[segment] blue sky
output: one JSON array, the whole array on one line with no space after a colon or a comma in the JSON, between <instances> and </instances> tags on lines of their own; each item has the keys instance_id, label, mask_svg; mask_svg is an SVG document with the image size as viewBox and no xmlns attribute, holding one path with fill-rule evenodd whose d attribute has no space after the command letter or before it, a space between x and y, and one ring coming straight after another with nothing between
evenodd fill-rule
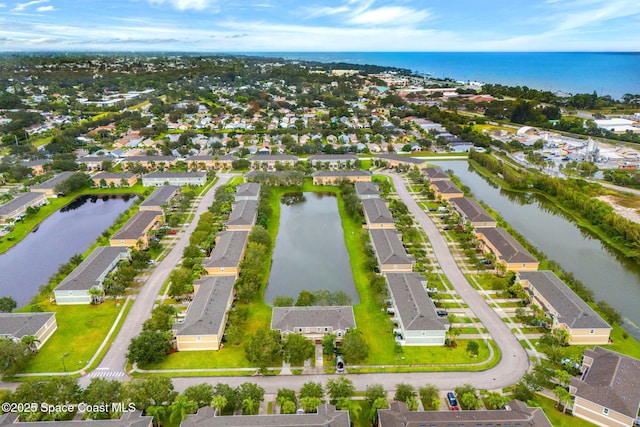
<instances>
[{"instance_id":1,"label":"blue sky","mask_svg":"<svg viewBox=\"0 0 640 427\"><path fill-rule=\"evenodd\" d=\"M45 50L105 50L114 51L165 50L219 52L389 51L640 51L640 9L636 0L324 0L26 0L21 2L0 0L0 51Z\"/></svg>"}]
</instances>

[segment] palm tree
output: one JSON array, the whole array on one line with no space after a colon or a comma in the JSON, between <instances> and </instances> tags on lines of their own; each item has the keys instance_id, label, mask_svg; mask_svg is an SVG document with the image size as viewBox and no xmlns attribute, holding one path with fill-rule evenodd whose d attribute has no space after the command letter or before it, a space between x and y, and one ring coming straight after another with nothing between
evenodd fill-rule
<instances>
[{"instance_id":1,"label":"palm tree","mask_svg":"<svg viewBox=\"0 0 640 427\"><path fill-rule=\"evenodd\" d=\"M161 406L150 406L145 409L145 414L153 417L153 425L157 427L162 425L163 423L162 419L166 415L166 411L165 407Z\"/></svg>"},{"instance_id":2,"label":"palm tree","mask_svg":"<svg viewBox=\"0 0 640 427\"><path fill-rule=\"evenodd\" d=\"M259 401L256 401L248 397L248 398L244 399L242 403L242 407L243 415L255 415L258 413L260 405Z\"/></svg>"},{"instance_id":3,"label":"palm tree","mask_svg":"<svg viewBox=\"0 0 640 427\"><path fill-rule=\"evenodd\" d=\"M198 408L197 403L189 400L186 396L179 396L169 407L170 416L168 420L172 423L177 424L185 419L187 414L191 414L195 412Z\"/></svg>"},{"instance_id":4,"label":"palm tree","mask_svg":"<svg viewBox=\"0 0 640 427\"><path fill-rule=\"evenodd\" d=\"M34 335L26 335L21 338L22 342L27 345L28 349L33 352L37 352L38 350L37 344L41 342L40 341L38 337Z\"/></svg>"},{"instance_id":5,"label":"palm tree","mask_svg":"<svg viewBox=\"0 0 640 427\"><path fill-rule=\"evenodd\" d=\"M212 402L211 401L211 406L216 410L215 413L216 416L221 415L228 402L226 397L220 395L216 395L215 397L214 395Z\"/></svg>"},{"instance_id":6,"label":"palm tree","mask_svg":"<svg viewBox=\"0 0 640 427\"><path fill-rule=\"evenodd\" d=\"M566 410L568 405L571 401L572 399L571 395L564 387L560 386L556 386L553 391L555 396L558 398L558 403L563 406L563 410L562 413L564 414Z\"/></svg>"},{"instance_id":7,"label":"palm tree","mask_svg":"<svg viewBox=\"0 0 640 427\"><path fill-rule=\"evenodd\" d=\"M93 288L89 289L88 293L91 297L91 304L97 304L101 302L104 296L104 290L100 287L91 287Z\"/></svg>"}]
</instances>

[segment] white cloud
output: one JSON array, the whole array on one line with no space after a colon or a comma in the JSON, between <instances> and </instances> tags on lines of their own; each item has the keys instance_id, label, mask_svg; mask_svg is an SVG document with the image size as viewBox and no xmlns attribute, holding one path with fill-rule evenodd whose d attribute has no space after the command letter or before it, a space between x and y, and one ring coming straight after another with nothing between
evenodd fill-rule
<instances>
[{"instance_id":1,"label":"white cloud","mask_svg":"<svg viewBox=\"0 0 640 427\"><path fill-rule=\"evenodd\" d=\"M37 12L46 12L55 10L54 7L55 6L49 5L47 6L41 6L36 9Z\"/></svg>"},{"instance_id":2,"label":"white cloud","mask_svg":"<svg viewBox=\"0 0 640 427\"><path fill-rule=\"evenodd\" d=\"M183 11L188 10L204 10L209 8L213 6L215 2L214 0L148 0L154 4L161 4L168 3L176 9Z\"/></svg>"},{"instance_id":3,"label":"white cloud","mask_svg":"<svg viewBox=\"0 0 640 427\"><path fill-rule=\"evenodd\" d=\"M20 12L31 6L38 4L45 3L49 2L49 0L34 0L29 2L23 3L19 3L10 11L15 12Z\"/></svg>"},{"instance_id":4,"label":"white cloud","mask_svg":"<svg viewBox=\"0 0 640 427\"><path fill-rule=\"evenodd\" d=\"M8 6L6 4L2 3L0 3L0 8L5 8Z\"/></svg>"},{"instance_id":5,"label":"white cloud","mask_svg":"<svg viewBox=\"0 0 640 427\"><path fill-rule=\"evenodd\" d=\"M422 10L416 10L409 8L398 6L390 6L388 7L382 7L375 9L371 9L358 14L353 15L348 22L352 24L370 26L385 26L390 25L405 26L408 24L414 24L424 20L430 16L429 12Z\"/></svg>"}]
</instances>

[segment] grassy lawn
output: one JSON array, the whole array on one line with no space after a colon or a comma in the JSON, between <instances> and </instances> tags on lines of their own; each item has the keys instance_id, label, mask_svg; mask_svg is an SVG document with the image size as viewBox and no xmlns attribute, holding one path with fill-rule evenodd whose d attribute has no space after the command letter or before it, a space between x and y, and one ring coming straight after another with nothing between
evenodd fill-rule
<instances>
[{"instance_id":1,"label":"grassy lawn","mask_svg":"<svg viewBox=\"0 0 640 427\"><path fill-rule=\"evenodd\" d=\"M555 427L592 427L596 425L585 420L575 417L570 414L563 414L555 408L556 402L550 399L537 395L534 401L542 408L550 422Z\"/></svg>"},{"instance_id":2,"label":"grassy lawn","mask_svg":"<svg viewBox=\"0 0 640 427\"><path fill-rule=\"evenodd\" d=\"M114 322L121 308L116 306L113 300L109 300L100 305L56 305L46 302L39 304L45 312L56 312L56 319L58 326L56 331L40 350L39 354L32 359L23 373L58 372L63 372L62 356L69 354L64 359L67 371L74 371L84 367L98 349Z\"/></svg>"}]
</instances>

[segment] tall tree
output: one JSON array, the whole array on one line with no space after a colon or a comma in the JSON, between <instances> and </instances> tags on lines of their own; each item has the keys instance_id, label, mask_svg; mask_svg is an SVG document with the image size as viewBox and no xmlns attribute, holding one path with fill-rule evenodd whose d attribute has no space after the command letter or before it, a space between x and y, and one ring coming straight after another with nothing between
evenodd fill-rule
<instances>
[{"instance_id":1,"label":"tall tree","mask_svg":"<svg viewBox=\"0 0 640 427\"><path fill-rule=\"evenodd\" d=\"M302 364L306 360L314 357L315 349L313 342L307 339L302 334L287 334L282 343L284 360L297 366Z\"/></svg>"}]
</instances>

